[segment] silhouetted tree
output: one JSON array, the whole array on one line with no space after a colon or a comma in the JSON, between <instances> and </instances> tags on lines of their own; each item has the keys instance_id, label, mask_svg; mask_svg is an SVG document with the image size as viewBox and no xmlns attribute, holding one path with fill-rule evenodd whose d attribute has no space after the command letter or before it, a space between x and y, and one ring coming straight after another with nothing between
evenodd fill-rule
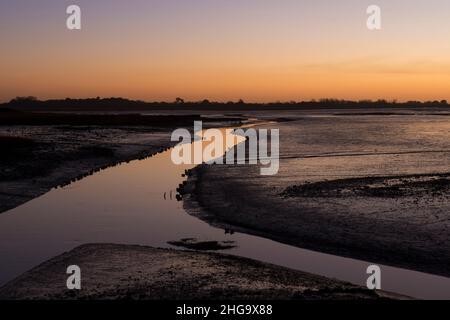
<instances>
[{"instance_id":1,"label":"silhouetted tree","mask_svg":"<svg viewBox=\"0 0 450 320\"><path fill-rule=\"evenodd\" d=\"M11 99L11 103L17 102L21 103L22 102L34 102L38 100L37 97L31 96L26 96L22 97L17 97L12 100Z\"/></svg>"}]
</instances>

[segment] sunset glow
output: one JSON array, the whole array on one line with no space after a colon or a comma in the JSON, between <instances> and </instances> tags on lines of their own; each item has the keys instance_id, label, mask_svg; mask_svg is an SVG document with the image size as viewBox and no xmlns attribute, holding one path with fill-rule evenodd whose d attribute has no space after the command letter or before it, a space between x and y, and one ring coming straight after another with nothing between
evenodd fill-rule
<instances>
[{"instance_id":1,"label":"sunset glow","mask_svg":"<svg viewBox=\"0 0 450 320\"><path fill-rule=\"evenodd\" d=\"M333 1L293 0L278 1L272 0L211 0L56 1L48 0L36 1L0 1L0 39L1 43L0 76L0 101L7 101L19 95L33 95L42 99L71 97L120 96L136 99L173 101L177 96L190 100L210 99L220 101L243 99L247 101L281 101L329 98L351 99L450 100L450 19L450 2L443 0L420 1L380 0L376 1L382 9L383 27L381 31L369 31L366 27L366 8L374 1L356 0ZM66 7L74 2L82 8L83 30L71 32L65 28Z\"/></svg>"}]
</instances>

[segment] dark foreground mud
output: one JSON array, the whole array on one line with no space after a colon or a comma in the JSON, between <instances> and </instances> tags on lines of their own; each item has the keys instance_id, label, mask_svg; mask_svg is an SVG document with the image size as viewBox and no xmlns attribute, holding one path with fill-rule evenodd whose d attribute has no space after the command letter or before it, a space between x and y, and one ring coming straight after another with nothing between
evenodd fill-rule
<instances>
[{"instance_id":1,"label":"dark foreground mud","mask_svg":"<svg viewBox=\"0 0 450 320\"><path fill-rule=\"evenodd\" d=\"M294 185L284 188L271 187L265 184L259 185L253 180L259 173L242 167L211 166L197 169L190 178L185 190L185 207L188 212L222 228L261 236L285 243L308 249L431 273L449 276L450 250L449 238L450 222L448 216L450 209L450 199L448 191L449 179L442 176L436 175L402 178L402 183L397 177L387 178L342 180Z\"/></svg>"},{"instance_id":2,"label":"dark foreground mud","mask_svg":"<svg viewBox=\"0 0 450 320\"><path fill-rule=\"evenodd\" d=\"M83 299L137 299L141 300L184 299L228 300L237 299L302 299L315 300L338 299L366 299L399 298L398 296L382 292L376 292L338 281L241 258L211 253L202 253L186 251L178 251L137 246L113 245L84 245L44 263L9 283L0 289L0 299L5 300L28 299L56 299L60 300ZM82 289L78 291L69 291L66 286L66 268L71 265L78 265L81 269Z\"/></svg>"}]
</instances>

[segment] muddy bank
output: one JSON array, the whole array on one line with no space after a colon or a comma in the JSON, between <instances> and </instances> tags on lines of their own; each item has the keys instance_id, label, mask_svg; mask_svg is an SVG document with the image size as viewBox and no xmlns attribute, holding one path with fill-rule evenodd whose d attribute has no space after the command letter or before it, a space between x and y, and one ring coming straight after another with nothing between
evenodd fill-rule
<instances>
[{"instance_id":1,"label":"muddy bank","mask_svg":"<svg viewBox=\"0 0 450 320\"><path fill-rule=\"evenodd\" d=\"M314 183L306 182L304 184L291 186L285 189L280 195L287 198L334 198L355 197L357 196L371 198L386 198L390 199L395 198L400 199L408 197L414 199L415 202L424 201L431 201L435 198L440 197L446 202L450 199L450 173L445 173L441 174L411 175L383 177L373 177L346 179L329 181L315 182Z\"/></svg>"},{"instance_id":2,"label":"muddy bank","mask_svg":"<svg viewBox=\"0 0 450 320\"><path fill-rule=\"evenodd\" d=\"M150 300L173 299L212 299L216 300L249 299L255 300L260 299L377 299L396 296L381 292L376 292L338 281L237 257L210 253L203 253L188 251L179 251L146 247L102 244L103 245L84 245L48 261L12 281L0 289L0 300L29 299L56 299L60 300L81 299L129 299ZM78 265L81 269L82 289L78 291L69 291L66 287L66 270L69 265Z\"/></svg>"},{"instance_id":3,"label":"muddy bank","mask_svg":"<svg viewBox=\"0 0 450 320\"><path fill-rule=\"evenodd\" d=\"M307 249L445 276L450 276L450 212L449 137L449 123L441 118L398 119L379 117L370 119L357 117L352 119L315 119L279 124L281 158L279 175L266 177L260 176L259 167L238 165L224 166L219 165L199 167L193 171L183 192L184 205L188 212L214 225L222 228L261 236Z\"/></svg>"},{"instance_id":4,"label":"muddy bank","mask_svg":"<svg viewBox=\"0 0 450 320\"><path fill-rule=\"evenodd\" d=\"M0 213L13 208L47 192L54 187L62 186L91 174L99 170L124 162L147 157L163 151L172 146L170 135L173 130L179 127L192 128L194 120L203 120L206 126L221 125L240 122L238 118L203 118L197 115L187 116L152 116L130 115L85 115L32 113L7 110L1 110L0 115L0 191Z\"/></svg>"},{"instance_id":5,"label":"muddy bank","mask_svg":"<svg viewBox=\"0 0 450 320\"><path fill-rule=\"evenodd\" d=\"M3 127L0 130L3 135L18 137L32 141L29 146L11 148L1 156L0 165L0 212L4 212L45 193L54 187L61 186L95 172L103 168L135 159L150 156L165 149L171 145L169 131L149 132L144 128L125 128L115 129L98 127L80 128L63 128L43 126L35 127Z\"/></svg>"}]
</instances>

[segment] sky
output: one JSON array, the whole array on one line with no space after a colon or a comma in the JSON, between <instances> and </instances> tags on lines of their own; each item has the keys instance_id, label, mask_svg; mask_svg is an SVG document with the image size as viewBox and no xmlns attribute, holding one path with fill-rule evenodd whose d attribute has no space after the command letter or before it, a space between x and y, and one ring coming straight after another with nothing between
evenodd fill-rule
<instances>
[{"instance_id":1,"label":"sky","mask_svg":"<svg viewBox=\"0 0 450 320\"><path fill-rule=\"evenodd\" d=\"M255 102L305 100L327 98L347 99L450 100L450 0L169 0L0 0L0 101L8 101L16 96L36 96L41 99L119 96L150 101L172 101L177 97L192 100L210 99L216 101L242 100ZM75 31L66 29L66 7L73 4L80 6L82 14L82 29ZM366 26L367 8L371 4L379 5L382 15L382 31L369 31Z\"/></svg>"}]
</instances>

